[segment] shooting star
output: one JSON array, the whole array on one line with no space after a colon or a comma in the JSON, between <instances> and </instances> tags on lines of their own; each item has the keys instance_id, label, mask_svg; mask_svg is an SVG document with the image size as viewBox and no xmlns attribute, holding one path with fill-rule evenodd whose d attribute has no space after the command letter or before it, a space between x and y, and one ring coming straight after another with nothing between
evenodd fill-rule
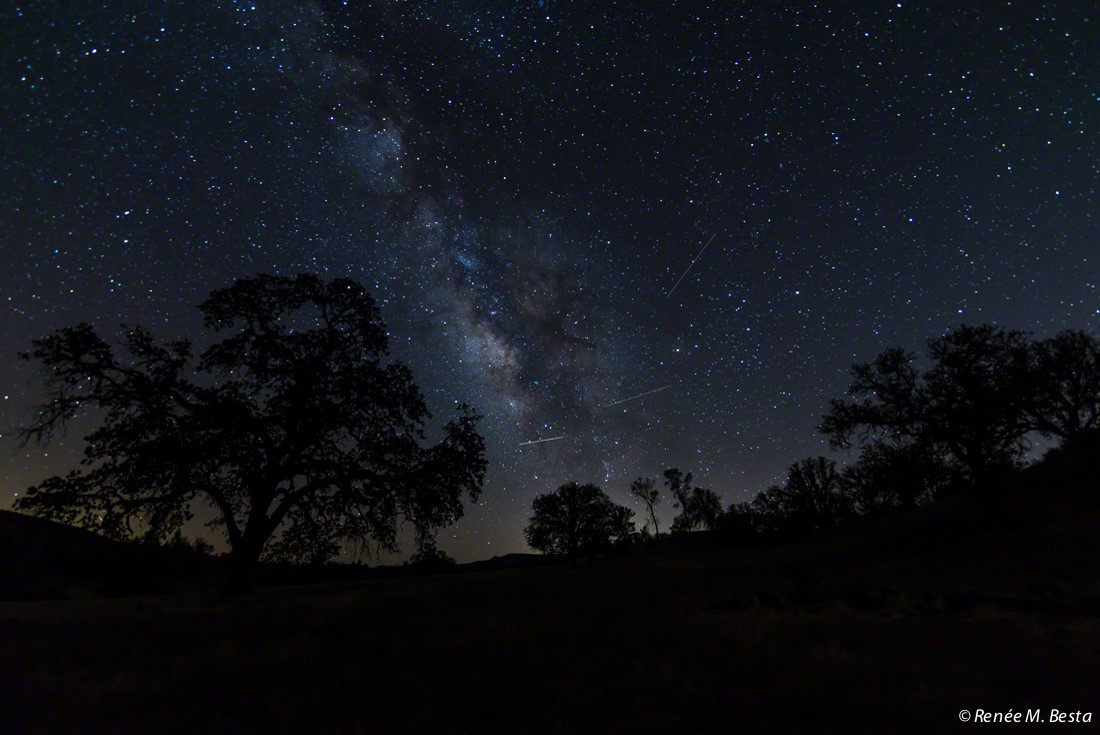
<instances>
[{"instance_id":1,"label":"shooting star","mask_svg":"<svg viewBox=\"0 0 1100 735\"><path fill-rule=\"evenodd\" d=\"M618 400L601 406L600 408L608 408L641 398L649 395L654 394L672 387L672 383L664 386L654 389L629 397Z\"/></svg>"},{"instance_id":2,"label":"shooting star","mask_svg":"<svg viewBox=\"0 0 1100 735\"><path fill-rule=\"evenodd\" d=\"M666 298L670 297L675 290L694 265L697 260L701 257L703 253L716 236L718 233L714 233L695 257L689 264L687 268L666 295Z\"/></svg>"},{"instance_id":3,"label":"shooting star","mask_svg":"<svg viewBox=\"0 0 1100 735\"><path fill-rule=\"evenodd\" d=\"M565 438L565 434L560 436L552 437L534 440L523 442L519 444L520 447L525 446L538 444L548 442L556 441Z\"/></svg>"}]
</instances>

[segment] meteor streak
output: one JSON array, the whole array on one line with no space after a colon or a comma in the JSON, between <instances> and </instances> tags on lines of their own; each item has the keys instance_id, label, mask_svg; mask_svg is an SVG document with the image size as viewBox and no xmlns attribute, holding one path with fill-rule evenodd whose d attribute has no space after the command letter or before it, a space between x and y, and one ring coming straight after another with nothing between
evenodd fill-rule
<instances>
[{"instance_id":1,"label":"meteor streak","mask_svg":"<svg viewBox=\"0 0 1100 735\"><path fill-rule=\"evenodd\" d=\"M534 440L523 442L519 444L520 447L525 446L555 441L565 438L565 434L560 436L552 437Z\"/></svg>"},{"instance_id":2,"label":"meteor streak","mask_svg":"<svg viewBox=\"0 0 1100 735\"><path fill-rule=\"evenodd\" d=\"M601 406L601 408L607 408L638 399L664 390L672 386L672 383L664 386L654 389L629 397L618 400Z\"/></svg>"},{"instance_id":3,"label":"meteor streak","mask_svg":"<svg viewBox=\"0 0 1100 735\"><path fill-rule=\"evenodd\" d=\"M706 249L716 236L715 232L695 257L689 264L687 268L666 295L666 298L670 297L673 292L688 273Z\"/></svg>"}]
</instances>

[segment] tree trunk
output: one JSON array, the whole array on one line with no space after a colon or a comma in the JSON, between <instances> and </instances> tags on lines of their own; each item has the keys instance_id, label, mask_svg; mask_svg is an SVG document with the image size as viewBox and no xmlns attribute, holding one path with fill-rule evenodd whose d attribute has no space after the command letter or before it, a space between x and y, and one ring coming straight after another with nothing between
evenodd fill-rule
<instances>
[{"instance_id":1,"label":"tree trunk","mask_svg":"<svg viewBox=\"0 0 1100 735\"><path fill-rule=\"evenodd\" d=\"M226 581L225 592L232 595L248 594L252 592L255 574L260 554L260 547L242 546L232 550L228 557L228 572Z\"/></svg>"}]
</instances>

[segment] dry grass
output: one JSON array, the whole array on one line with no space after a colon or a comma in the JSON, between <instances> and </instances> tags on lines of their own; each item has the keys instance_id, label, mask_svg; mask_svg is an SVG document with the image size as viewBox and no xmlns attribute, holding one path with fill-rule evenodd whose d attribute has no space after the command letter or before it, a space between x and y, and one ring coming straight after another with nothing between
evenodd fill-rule
<instances>
[{"instance_id":1,"label":"dry grass","mask_svg":"<svg viewBox=\"0 0 1100 735\"><path fill-rule=\"evenodd\" d=\"M601 561L587 567L547 566L264 590L244 600L209 595L0 603L0 732L31 733L446 733L889 732L936 733L973 730L956 719L961 708L1099 710L1096 682L1100 681L1100 509L1096 492L1058 493L1039 486L992 506L958 500L771 550L706 550L685 545L628 559Z\"/></svg>"},{"instance_id":2,"label":"dry grass","mask_svg":"<svg viewBox=\"0 0 1100 735\"><path fill-rule=\"evenodd\" d=\"M853 609L840 598L799 605L781 591L762 595L773 603L745 607L735 593L746 585L746 566L757 568L753 584L785 578L747 552L701 552L671 560L635 559L578 568L550 567L462 575L379 580L353 585L270 590L244 600L198 597L10 603L0 608L0 670L4 672L3 719L31 732L293 733L510 732L516 733L761 731L816 732L858 727L859 731L940 732L956 729L959 708L1093 707L1100 674L1100 627L1095 616L1076 613L1007 611L983 602L963 610L915 609L906 602L892 602L876 609Z\"/></svg>"}]
</instances>

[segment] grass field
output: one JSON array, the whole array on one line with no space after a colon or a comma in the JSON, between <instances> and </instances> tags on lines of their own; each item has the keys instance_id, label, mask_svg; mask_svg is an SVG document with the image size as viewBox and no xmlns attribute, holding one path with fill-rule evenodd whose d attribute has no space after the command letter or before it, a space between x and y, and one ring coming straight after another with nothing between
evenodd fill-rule
<instances>
[{"instance_id":1,"label":"grass field","mask_svg":"<svg viewBox=\"0 0 1100 735\"><path fill-rule=\"evenodd\" d=\"M685 543L579 566L557 565L268 589L239 600L211 594L0 603L0 732L241 733L914 732L996 732L997 726L959 723L959 710L1100 710L1100 544L1096 496L1045 489L1042 505L1031 491L991 506L960 499L773 549L708 549L706 543ZM1043 733L1049 726L1019 724L1006 729ZM1057 731L1086 731L1097 725L1066 725Z\"/></svg>"}]
</instances>

